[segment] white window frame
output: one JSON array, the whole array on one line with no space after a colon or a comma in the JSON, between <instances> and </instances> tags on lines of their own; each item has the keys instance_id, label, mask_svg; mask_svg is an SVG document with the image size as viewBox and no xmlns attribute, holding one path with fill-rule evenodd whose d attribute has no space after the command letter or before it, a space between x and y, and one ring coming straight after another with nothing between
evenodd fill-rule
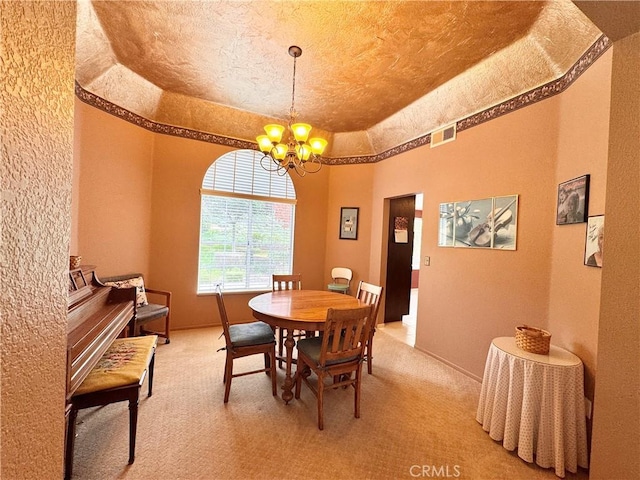
<instances>
[{"instance_id":1,"label":"white window frame","mask_svg":"<svg viewBox=\"0 0 640 480\"><path fill-rule=\"evenodd\" d=\"M226 292L264 291L271 289L271 273L288 274L292 272L294 241L296 196L292 180L288 174L281 176L266 171L259 165L262 154L253 150L237 150L223 155L212 163L205 174L200 192L201 202L198 257L197 295L214 294L216 284L221 283ZM275 250L260 248L259 240L254 246L251 230L254 225L254 209L269 206L277 209L277 204L290 205L292 210L286 212L290 219L287 223L290 224L288 256L283 257L282 238L274 240L281 242L277 251L281 255L267 256L261 267L256 266L253 258L258 252L261 259L265 258L263 253ZM217 208L229 208L248 218L240 226L245 226L247 243L237 246L234 241L208 242L207 245L214 245L223 250L217 252L221 259L232 258L236 265L219 264L215 267L213 254L203 252L206 240L203 239L207 221L210 229L230 227L223 222L214 225L206 216L210 215L205 204L213 198L215 202L221 201ZM282 227L274 222L274 232L262 229L263 235L281 237ZM244 277L243 281L238 279L238 269ZM263 271L265 263L268 271Z\"/></svg>"}]
</instances>

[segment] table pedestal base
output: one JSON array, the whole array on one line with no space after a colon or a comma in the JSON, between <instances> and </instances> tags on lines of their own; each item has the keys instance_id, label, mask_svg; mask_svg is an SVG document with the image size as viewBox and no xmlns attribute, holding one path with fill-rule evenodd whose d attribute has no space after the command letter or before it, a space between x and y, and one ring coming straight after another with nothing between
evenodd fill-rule
<instances>
[{"instance_id":1,"label":"table pedestal base","mask_svg":"<svg viewBox=\"0 0 640 480\"><path fill-rule=\"evenodd\" d=\"M288 404L293 398L293 394L294 380L292 376L293 348L295 346L295 342L293 338L293 329L286 328L286 339L284 343L286 350L286 368L285 381L284 381L282 397L285 403Z\"/></svg>"}]
</instances>

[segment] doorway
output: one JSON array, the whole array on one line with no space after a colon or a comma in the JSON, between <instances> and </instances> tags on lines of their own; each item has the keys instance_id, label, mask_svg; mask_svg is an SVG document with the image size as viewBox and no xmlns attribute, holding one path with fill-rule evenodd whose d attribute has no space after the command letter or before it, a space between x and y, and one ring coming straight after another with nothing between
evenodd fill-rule
<instances>
[{"instance_id":1,"label":"doorway","mask_svg":"<svg viewBox=\"0 0 640 480\"><path fill-rule=\"evenodd\" d=\"M415 195L390 199L388 218L388 236L385 307L384 318L384 323L401 322L404 315L408 315L410 310L410 304L412 277L413 245L415 210Z\"/></svg>"},{"instance_id":2,"label":"doorway","mask_svg":"<svg viewBox=\"0 0 640 480\"><path fill-rule=\"evenodd\" d=\"M408 338L413 339L411 345L415 344L415 335L417 316L419 277L421 262L422 215L423 211L423 195L420 193L415 195L415 207L414 228L413 243L412 266L412 272L409 313L402 318L402 323L405 328L405 332Z\"/></svg>"},{"instance_id":3,"label":"doorway","mask_svg":"<svg viewBox=\"0 0 640 480\"><path fill-rule=\"evenodd\" d=\"M390 199L388 218L388 246L384 325L380 325L387 334L411 346L415 345L419 280L419 271L421 263L421 250L423 195L419 194ZM406 236L403 230L406 223Z\"/></svg>"}]
</instances>

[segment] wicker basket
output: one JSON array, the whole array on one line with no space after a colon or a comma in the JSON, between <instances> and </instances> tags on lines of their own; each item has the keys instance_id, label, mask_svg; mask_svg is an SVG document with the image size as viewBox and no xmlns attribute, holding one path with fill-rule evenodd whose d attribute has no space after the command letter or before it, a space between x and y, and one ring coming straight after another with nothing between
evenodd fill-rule
<instances>
[{"instance_id":1,"label":"wicker basket","mask_svg":"<svg viewBox=\"0 0 640 480\"><path fill-rule=\"evenodd\" d=\"M516 345L523 350L532 353L545 355L549 353L551 335L548 331L538 328L525 325L516 326Z\"/></svg>"}]
</instances>

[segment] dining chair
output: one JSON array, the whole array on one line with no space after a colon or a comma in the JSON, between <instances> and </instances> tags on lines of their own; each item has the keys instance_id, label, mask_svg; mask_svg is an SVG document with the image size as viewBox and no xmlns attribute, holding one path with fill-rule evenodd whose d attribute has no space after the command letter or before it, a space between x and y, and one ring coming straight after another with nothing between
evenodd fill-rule
<instances>
[{"instance_id":1,"label":"dining chair","mask_svg":"<svg viewBox=\"0 0 640 480\"><path fill-rule=\"evenodd\" d=\"M383 287L372 284L362 281L360 281L357 289L356 298L362 302L373 306L372 315L373 320L365 349L365 359L367 363L367 368L368 374L372 374L372 352L373 340L376 328L378 312L383 291Z\"/></svg>"},{"instance_id":2,"label":"dining chair","mask_svg":"<svg viewBox=\"0 0 640 480\"><path fill-rule=\"evenodd\" d=\"M317 398L318 429L323 431L324 425L323 412L324 394L325 388L334 389L351 386L355 389L354 415L356 419L360 417L360 401L362 364L364 357L364 350L373 319L372 312L373 306L364 306L351 309L328 309L322 336L302 339L298 343L298 361L297 365L295 398L300 399L302 381L306 384ZM311 383L308 378L313 371L317 377L316 384ZM334 379L333 383L325 384L327 378Z\"/></svg>"},{"instance_id":3,"label":"dining chair","mask_svg":"<svg viewBox=\"0 0 640 480\"><path fill-rule=\"evenodd\" d=\"M264 372L271 377L272 385L272 395L277 395L275 359L275 337L273 331L269 325L261 321L238 324L230 324L224 303L222 289L219 283L216 287L216 298L225 339L226 360L223 381L225 385L224 403L228 403L232 379L237 377ZM233 361L237 358L249 356L255 354L264 354L265 368L233 374Z\"/></svg>"},{"instance_id":4,"label":"dining chair","mask_svg":"<svg viewBox=\"0 0 640 480\"><path fill-rule=\"evenodd\" d=\"M301 274L293 274L289 275L277 274L272 274L272 292L288 290L302 290L301 281ZM285 359L284 354L284 329L277 327L278 337L278 352L277 356L279 368L283 369L283 363ZM297 330L293 332L293 338L302 338L306 336L311 336L312 332L306 332Z\"/></svg>"},{"instance_id":5,"label":"dining chair","mask_svg":"<svg viewBox=\"0 0 640 480\"><path fill-rule=\"evenodd\" d=\"M344 267L334 267L331 272L332 282L327 286L328 290L333 291L340 293L349 294L350 285L353 275L353 273L351 269Z\"/></svg>"}]
</instances>

